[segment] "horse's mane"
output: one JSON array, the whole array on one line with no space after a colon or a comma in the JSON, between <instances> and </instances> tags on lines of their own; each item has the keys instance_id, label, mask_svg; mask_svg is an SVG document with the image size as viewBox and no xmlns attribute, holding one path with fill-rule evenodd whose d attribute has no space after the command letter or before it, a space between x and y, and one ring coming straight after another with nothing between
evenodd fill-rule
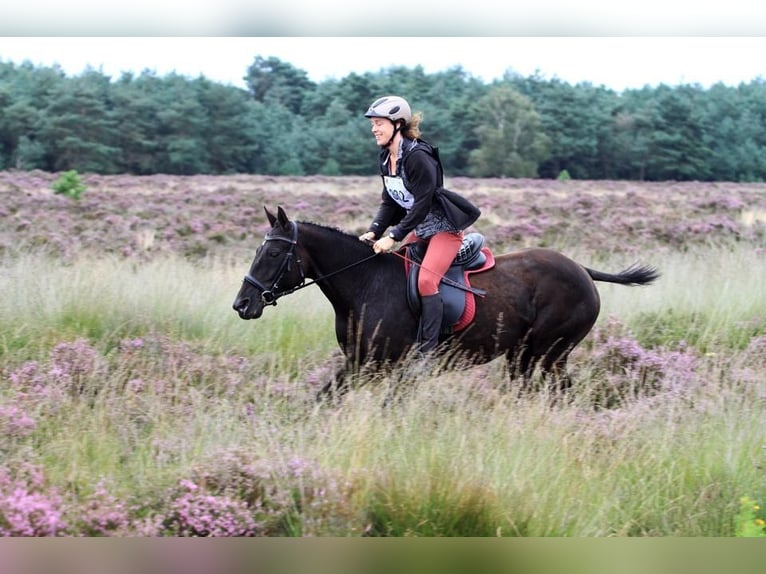
<instances>
[{"instance_id":1,"label":"horse's mane","mask_svg":"<svg viewBox=\"0 0 766 574\"><path fill-rule=\"evenodd\" d=\"M359 241L358 236L349 233L337 227L330 226L314 222L306 221L297 221L298 224L334 234L336 240L343 241L346 249L352 248L369 254L370 248L369 246Z\"/></svg>"},{"instance_id":2,"label":"horse's mane","mask_svg":"<svg viewBox=\"0 0 766 574\"><path fill-rule=\"evenodd\" d=\"M338 227L334 227L330 225L326 225L322 223L318 223L314 221L296 221L296 223L324 231L328 231L333 234L339 236L338 238L344 241L351 241L363 245L365 245L359 241L359 237L341 229Z\"/></svg>"},{"instance_id":3,"label":"horse's mane","mask_svg":"<svg viewBox=\"0 0 766 574\"><path fill-rule=\"evenodd\" d=\"M340 229L340 228L319 223L310 221L301 220L295 222L302 225L306 225L331 231L346 236L350 238L354 238L356 237L347 232Z\"/></svg>"}]
</instances>

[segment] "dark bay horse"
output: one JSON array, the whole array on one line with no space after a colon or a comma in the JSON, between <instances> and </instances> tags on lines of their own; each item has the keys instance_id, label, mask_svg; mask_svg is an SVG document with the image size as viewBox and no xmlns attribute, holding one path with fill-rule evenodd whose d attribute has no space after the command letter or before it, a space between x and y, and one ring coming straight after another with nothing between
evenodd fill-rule
<instances>
[{"instance_id":1,"label":"dark bay horse","mask_svg":"<svg viewBox=\"0 0 766 574\"><path fill-rule=\"evenodd\" d=\"M277 299L315 282L334 308L336 338L346 358L346 365L325 388L325 392L343 388L347 377L362 365L381 365L395 363L406 356L416 340L419 320L409 309L405 291L405 269L401 256L392 253L375 255L370 246L359 241L357 237L335 229L313 223L291 221L280 206L276 215L265 209L272 228L259 248L233 304L234 309L242 319L258 319L267 305L276 304ZM458 354L476 365L504 355L512 375L516 373L528 378L537 365L543 373L564 377L568 355L593 327L600 310L600 299L594 280L625 285L644 285L652 283L660 274L650 266L632 266L616 275L589 269L551 249L531 248L496 256L494 268L471 276L471 285L487 292L485 296L477 297L474 321L443 345L445 352Z\"/></svg>"}]
</instances>

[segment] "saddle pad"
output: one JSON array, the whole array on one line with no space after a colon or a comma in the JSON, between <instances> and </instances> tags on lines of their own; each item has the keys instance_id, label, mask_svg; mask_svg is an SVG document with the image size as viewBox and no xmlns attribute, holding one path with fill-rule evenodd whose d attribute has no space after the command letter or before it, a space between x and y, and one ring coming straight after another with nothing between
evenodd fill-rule
<instances>
[{"instance_id":1,"label":"saddle pad","mask_svg":"<svg viewBox=\"0 0 766 574\"><path fill-rule=\"evenodd\" d=\"M473 320L475 315L476 305L475 299L476 295L469 291L463 291L456 288L450 288L456 291L461 291L465 296L465 301L464 310L458 319L452 326L452 331L457 332L467 327ZM469 276L473 274L485 271L494 267L495 262L494 257L490 249L485 247L481 250L486 256L486 261L480 268L468 270L464 274L466 284L470 286Z\"/></svg>"},{"instance_id":2,"label":"saddle pad","mask_svg":"<svg viewBox=\"0 0 766 574\"><path fill-rule=\"evenodd\" d=\"M446 283L442 282L440 286L440 291L444 305L444 315L442 325L442 333L453 333L463 329L469 325L475 316L475 297L474 293ZM493 268L495 263L494 257L489 247L484 247L480 250L484 256L484 261L481 266L467 271L461 266L455 265L448 270L446 277L453 282L470 286L469 276ZM419 271L419 266L411 264L410 260L405 260L405 270L408 276L407 283L407 296L410 309L417 318L420 314L420 301L417 289L417 278Z\"/></svg>"}]
</instances>

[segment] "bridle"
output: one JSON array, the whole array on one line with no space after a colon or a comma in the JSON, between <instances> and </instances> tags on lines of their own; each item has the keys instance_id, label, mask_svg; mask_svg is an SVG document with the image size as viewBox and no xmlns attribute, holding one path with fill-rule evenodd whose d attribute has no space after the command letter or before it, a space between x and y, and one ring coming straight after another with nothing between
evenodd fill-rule
<instances>
[{"instance_id":1,"label":"bridle","mask_svg":"<svg viewBox=\"0 0 766 574\"><path fill-rule=\"evenodd\" d=\"M298 226L296 222L290 221L292 228L292 238L277 235L267 234L264 239L264 244L270 241L282 241L291 244L288 249L272 284L270 289L249 273L244 276L243 281L260 290L264 306L276 305L279 298L328 278L374 258L377 254L373 254L330 273L321 276L307 283L302 263L296 251L298 242ZM294 260L300 274L300 281L296 285L280 291L279 284L291 269Z\"/></svg>"},{"instance_id":2,"label":"bridle","mask_svg":"<svg viewBox=\"0 0 766 574\"><path fill-rule=\"evenodd\" d=\"M267 287L249 273L245 275L243 281L261 290L261 298L264 305L276 305L278 298L293 292L305 286L305 275L302 264L299 257L297 257L296 252L298 233L298 228L296 222L291 222L292 226L292 238L277 235L267 234L264 240L264 245L271 241L283 241L290 244L289 250L287 251L273 282L270 288ZM300 282L295 286L287 290L280 291L279 284L290 270L294 258L300 274Z\"/></svg>"}]
</instances>

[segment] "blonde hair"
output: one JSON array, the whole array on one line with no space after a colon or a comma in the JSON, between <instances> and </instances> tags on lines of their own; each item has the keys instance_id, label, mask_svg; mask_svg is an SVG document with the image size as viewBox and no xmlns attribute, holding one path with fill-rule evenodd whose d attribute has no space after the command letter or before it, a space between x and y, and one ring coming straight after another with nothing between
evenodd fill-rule
<instances>
[{"instance_id":1,"label":"blonde hair","mask_svg":"<svg viewBox=\"0 0 766 574\"><path fill-rule=\"evenodd\" d=\"M419 125L423 117L422 112L414 112L410 120L404 127L402 131L403 136L409 139L416 139L420 137L421 133Z\"/></svg>"}]
</instances>

